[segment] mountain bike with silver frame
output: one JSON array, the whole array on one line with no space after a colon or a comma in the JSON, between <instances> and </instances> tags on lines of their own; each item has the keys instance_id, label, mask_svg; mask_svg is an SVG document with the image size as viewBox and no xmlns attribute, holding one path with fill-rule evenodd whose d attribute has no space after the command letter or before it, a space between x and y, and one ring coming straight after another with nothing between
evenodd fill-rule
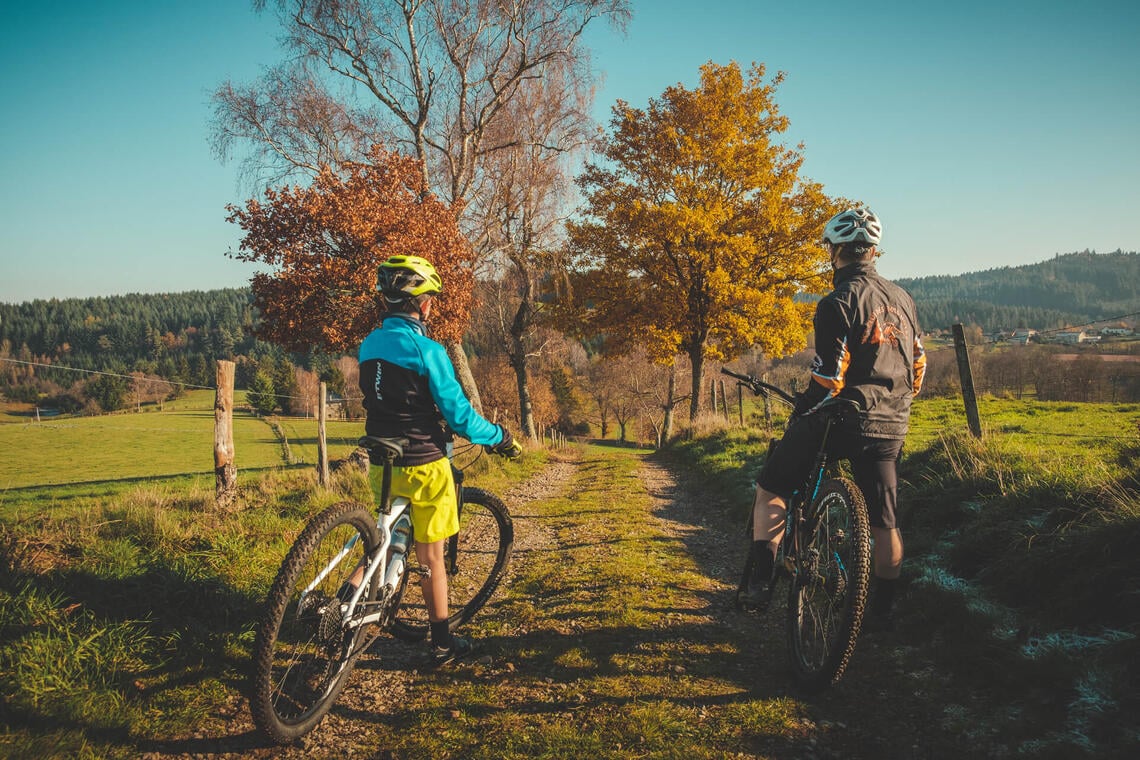
<instances>
[{"instance_id":1,"label":"mountain bike with silver frame","mask_svg":"<svg viewBox=\"0 0 1140 760\"><path fill-rule=\"evenodd\" d=\"M427 610L419 583L409 584L409 577L423 575L416 558L409 500L391 497L392 467L402 454L406 440L365 436L358 443L383 461L382 487L376 514L358 503L344 502L330 507L311 519L287 554L268 593L255 638L250 696L251 713L257 727L276 743L292 742L313 730L334 705L359 657L386 633L407 641L423 640L428 634ZM463 472L454 467L461 529L445 543L445 560L449 577L449 625L452 629L468 621L490 599L504 574L513 544L513 524L506 506L493 494L463 485Z\"/></svg>"}]
</instances>

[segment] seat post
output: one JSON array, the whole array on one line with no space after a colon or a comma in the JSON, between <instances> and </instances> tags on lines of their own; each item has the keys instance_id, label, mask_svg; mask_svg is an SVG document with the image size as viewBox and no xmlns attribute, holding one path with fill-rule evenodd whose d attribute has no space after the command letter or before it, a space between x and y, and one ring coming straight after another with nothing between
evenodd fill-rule
<instances>
[{"instance_id":1,"label":"seat post","mask_svg":"<svg viewBox=\"0 0 1140 760\"><path fill-rule=\"evenodd\" d=\"M382 477L381 498L379 506L382 512L386 514L390 512L391 506L391 487L393 467L394 461L396 457L396 452L388 448L384 448L384 460Z\"/></svg>"}]
</instances>

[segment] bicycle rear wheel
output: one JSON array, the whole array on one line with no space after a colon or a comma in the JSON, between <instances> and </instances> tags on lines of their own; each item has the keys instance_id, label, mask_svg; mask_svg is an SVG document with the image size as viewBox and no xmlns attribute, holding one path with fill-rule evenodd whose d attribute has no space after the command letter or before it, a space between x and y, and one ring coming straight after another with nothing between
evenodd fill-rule
<instances>
[{"instance_id":1,"label":"bicycle rear wheel","mask_svg":"<svg viewBox=\"0 0 1140 760\"><path fill-rule=\"evenodd\" d=\"M446 540L445 555L448 566L448 592L449 628L453 630L471 619L488 601L496 589L508 563L513 544L513 523L505 505L493 494L477 488L465 488L458 534ZM409 582L392 628L392 633L403 640L416 641L424 639L428 633L428 615L420 583ZM422 571L414 552L409 551L408 572L421 577Z\"/></svg>"},{"instance_id":2,"label":"bicycle rear wheel","mask_svg":"<svg viewBox=\"0 0 1140 760\"><path fill-rule=\"evenodd\" d=\"M809 530L799 548L789 594L787 633L794 675L801 688L813 692L840 680L854 650L867 599L870 570L870 527L863 494L854 483L846 479L832 479L824 482L808 513ZM817 523L815 531L809 529L813 521Z\"/></svg>"},{"instance_id":3,"label":"bicycle rear wheel","mask_svg":"<svg viewBox=\"0 0 1140 760\"><path fill-rule=\"evenodd\" d=\"M307 525L286 557L269 592L255 638L250 703L254 723L275 742L288 743L311 731L330 709L343 688L355 662L368 640L363 626L344 622L337 592L362 560L374 552L379 542L374 515L358 505L344 502L324 510ZM358 619L376 596L378 583L373 582L353 614Z\"/></svg>"}]
</instances>

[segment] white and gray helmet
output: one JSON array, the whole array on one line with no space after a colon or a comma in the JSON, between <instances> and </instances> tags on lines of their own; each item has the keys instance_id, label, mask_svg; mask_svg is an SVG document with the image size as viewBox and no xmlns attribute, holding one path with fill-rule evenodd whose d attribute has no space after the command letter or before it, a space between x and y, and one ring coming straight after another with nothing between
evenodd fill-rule
<instances>
[{"instance_id":1,"label":"white and gray helmet","mask_svg":"<svg viewBox=\"0 0 1140 760\"><path fill-rule=\"evenodd\" d=\"M882 236L882 225L876 215L868 209L860 207L843 211L832 217L825 226L822 242L836 245L851 242L863 242L872 245L878 245Z\"/></svg>"}]
</instances>

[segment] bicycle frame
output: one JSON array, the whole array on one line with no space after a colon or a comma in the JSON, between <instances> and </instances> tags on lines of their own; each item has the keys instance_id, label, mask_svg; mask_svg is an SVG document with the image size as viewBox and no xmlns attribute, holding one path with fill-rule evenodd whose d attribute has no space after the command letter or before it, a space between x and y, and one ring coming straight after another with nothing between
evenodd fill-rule
<instances>
[{"instance_id":1,"label":"bicycle frame","mask_svg":"<svg viewBox=\"0 0 1140 760\"><path fill-rule=\"evenodd\" d=\"M810 538L818 528L818 515L806 514L807 508L814 503L827 474L827 468L830 462L826 452L828 441L836 416L828 416L820 446L804 487L794 492L788 500L779 549L785 570L794 575L799 572L796 562L805 537ZM740 384L748 387L757 395L768 397L775 395L790 406L795 406L795 397L778 387L747 375L739 374L722 367L721 373L734 378Z\"/></svg>"},{"instance_id":2,"label":"bicycle frame","mask_svg":"<svg viewBox=\"0 0 1140 760\"><path fill-rule=\"evenodd\" d=\"M399 584L400 576L396 578L393 584L385 584L377 601L377 610L359 617L352 615L376 574L380 573L380 578L386 578L388 566L388 554L392 541L392 530L395 524L410 508L410 500L398 496L391 504L388 510L381 509L377 523L382 540L373 555L367 558L364 575L342 613L342 621L350 628L376 623L382 617L384 604ZM309 585L302 592L301 599L322 583L349 553L360 538L357 534L347 541L342 551L329 562Z\"/></svg>"},{"instance_id":3,"label":"bicycle frame","mask_svg":"<svg viewBox=\"0 0 1140 760\"><path fill-rule=\"evenodd\" d=\"M391 498L392 469L395 461L402 453L402 442L397 440L364 437L359 444L370 448L374 445L383 452L384 460L377 523L380 540L378 547L364 562L364 573L354 592L342 611L342 621L349 629L381 621L387 602L400 584L404 571L403 567L392 581L387 583L389 552L392 544L393 528L400 518L409 513L410 501L404 497ZM302 592L301 600L322 583L339 565L359 540L359 535L355 535L346 542L343 549L331 560ZM357 606L378 573L385 582L373 611L361 616L355 614ZM298 613L303 606L298 605Z\"/></svg>"},{"instance_id":4,"label":"bicycle frame","mask_svg":"<svg viewBox=\"0 0 1140 760\"><path fill-rule=\"evenodd\" d=\"M830 462L826 453L826 449L834 418L828 418L826 424L820 446L804 488L793 493L788 501L781 547L784 552L785 569L794 574L799 573L794 561L802 547L801 539L805 537L810 538L818 528L818 514L808 514L808 507L816 502L820 487L826 478L827 468ZM790 548L791 553L782 547Z\"/></svg>"}]
</instances>

